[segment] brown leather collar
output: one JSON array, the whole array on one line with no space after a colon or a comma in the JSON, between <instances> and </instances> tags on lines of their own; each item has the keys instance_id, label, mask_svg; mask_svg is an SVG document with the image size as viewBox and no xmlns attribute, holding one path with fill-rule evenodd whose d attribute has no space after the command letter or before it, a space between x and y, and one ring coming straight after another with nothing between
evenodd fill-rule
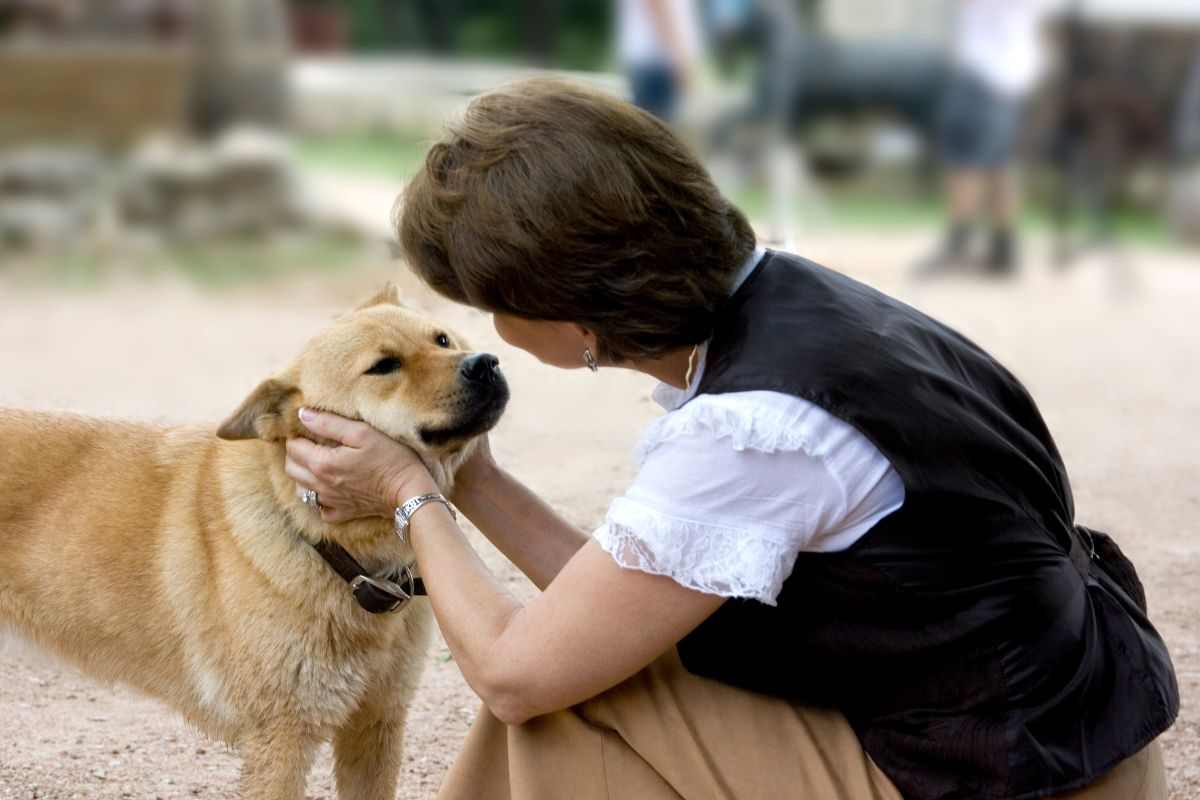
<instances>
[{"instance_id":1,"label":"brown leather collar","mask_svg":"<svg viewBox=\"0 0 1200 800\"><path fill-rule=\"evenodd\" d=\"M412 564L406 564L396 572L384 577L371 576L348 551L333 541L322 540L312 546L316 551L336 573L348 583L352 593L359 606L369 613L378 614L399 611L412 597L427 595L422 579L415 575Z\"/></svg>"}]
</instances>

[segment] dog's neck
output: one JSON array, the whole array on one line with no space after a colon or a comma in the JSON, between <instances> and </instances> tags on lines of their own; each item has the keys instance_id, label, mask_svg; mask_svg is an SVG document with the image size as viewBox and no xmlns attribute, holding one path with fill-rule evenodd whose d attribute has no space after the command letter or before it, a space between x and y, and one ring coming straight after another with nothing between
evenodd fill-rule
<instances>
[{"instance_id":1,"label":"dog's neck","mask_svg":"<svg viewBox=\"0 0 1200 800\"><path fill-rule=\"evenodd\" d=\"M296 493L296 484L284 471L285 450L283 442L252 441L221 443L222 457L229 458L239 479L227 488L227 501L253 510L252 518L264 519L263 529L277 528L282 535L294 545L312 546L324 540L335 542L348 550L366 567L376 570L411 562L412 550L394 535L392 520L380 517L366 518L335 524L325 522L315 510L303 504Z\"/></svg>"}]
</instances>

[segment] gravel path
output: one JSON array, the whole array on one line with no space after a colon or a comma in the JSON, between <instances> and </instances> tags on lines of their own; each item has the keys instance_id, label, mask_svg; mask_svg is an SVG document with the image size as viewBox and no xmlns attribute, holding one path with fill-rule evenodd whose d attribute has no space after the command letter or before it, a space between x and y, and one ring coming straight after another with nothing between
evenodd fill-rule
<instances>
[{"instance_id":1,"label":"gravel path","mask_svg":"<svg viewBox=\"0 0 1200 800\"><path fill-rule=\"evenodd\" d=\"M913 235L857 236L810 237L802 252L867 280L937 315L991 350L1024 380L1038 400L1071 470L1080 521L1115 533L1144 575L1153 617L1171 646L1184 695L1182 719L1164 738L1173 800L1200 799L1200 433L1200 338L1195 321L1200 302L1200 272L1194 255L1139 253L1138 290L1117 295L1100 263L1058 277L1037 266L1011 286L963 280L913 288L902 283L896 268L918 254L923 242ZM66 409L149 421L215 421L232 410L255 383L293 355L308 334L397 270L384 263L379 268L216 293L200 291L165 279L148 285L120 282L79 293L40 286L0 269L0 406ZM161 705L119 687L100 686L20 644L0 642L0 798L228 798L236 787L237 759L228 749L198 736ZM501 357L515 397L494 439L498 457L572 519L589 528L602 518L606 502L632 478L628 455L640 428L654 416L649 379L621 371L554 373L498 342L486 316L433 299L409 281L411 302L432 311ZM474 714L476 702L440 641L431 651L425 679L412 712L400 796L431 799ZM310 780L309 797L333 799L326 752ZM488 561L519 595L531 588L482 541Z\"/></svg>"}]
</instances>

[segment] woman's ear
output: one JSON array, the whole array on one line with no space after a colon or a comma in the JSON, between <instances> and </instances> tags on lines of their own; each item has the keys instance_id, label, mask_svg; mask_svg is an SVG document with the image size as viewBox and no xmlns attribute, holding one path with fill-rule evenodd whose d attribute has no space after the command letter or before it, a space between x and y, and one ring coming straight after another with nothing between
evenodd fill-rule
<instances>
[{"instance_id":1,"label":"woman's ear","mask_svg":"<svg viewBox=\"0 0 1200 800\"><path fill-rule=\"evenodd\" d=\"M583 341L583 345L590 348L595 352L597 348L597 338L595 334L587 328L578 324L573 324L573 328L579 335Z\"/></svg>"}]
</instances>

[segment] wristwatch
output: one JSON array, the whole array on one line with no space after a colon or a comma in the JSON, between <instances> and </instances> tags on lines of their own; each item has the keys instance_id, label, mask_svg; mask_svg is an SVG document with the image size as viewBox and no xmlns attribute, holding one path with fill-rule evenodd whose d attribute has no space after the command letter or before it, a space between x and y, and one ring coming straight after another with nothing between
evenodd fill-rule
<instances>
[{"instance_id":1,"label":"wristwatch","mask_svg":"<svg viewBox=\"0 0 1200 800\"><path fill-rule=\"evenodd\" d=\"M441 503L447 508L453 519L457 519L456 512L446 498L441 493L430 493L416 496L408 500L394 510L394 529L401 541L407 543L407 530L413 516L421 507L430 502Z\"/></svg>"}]
</instances>

